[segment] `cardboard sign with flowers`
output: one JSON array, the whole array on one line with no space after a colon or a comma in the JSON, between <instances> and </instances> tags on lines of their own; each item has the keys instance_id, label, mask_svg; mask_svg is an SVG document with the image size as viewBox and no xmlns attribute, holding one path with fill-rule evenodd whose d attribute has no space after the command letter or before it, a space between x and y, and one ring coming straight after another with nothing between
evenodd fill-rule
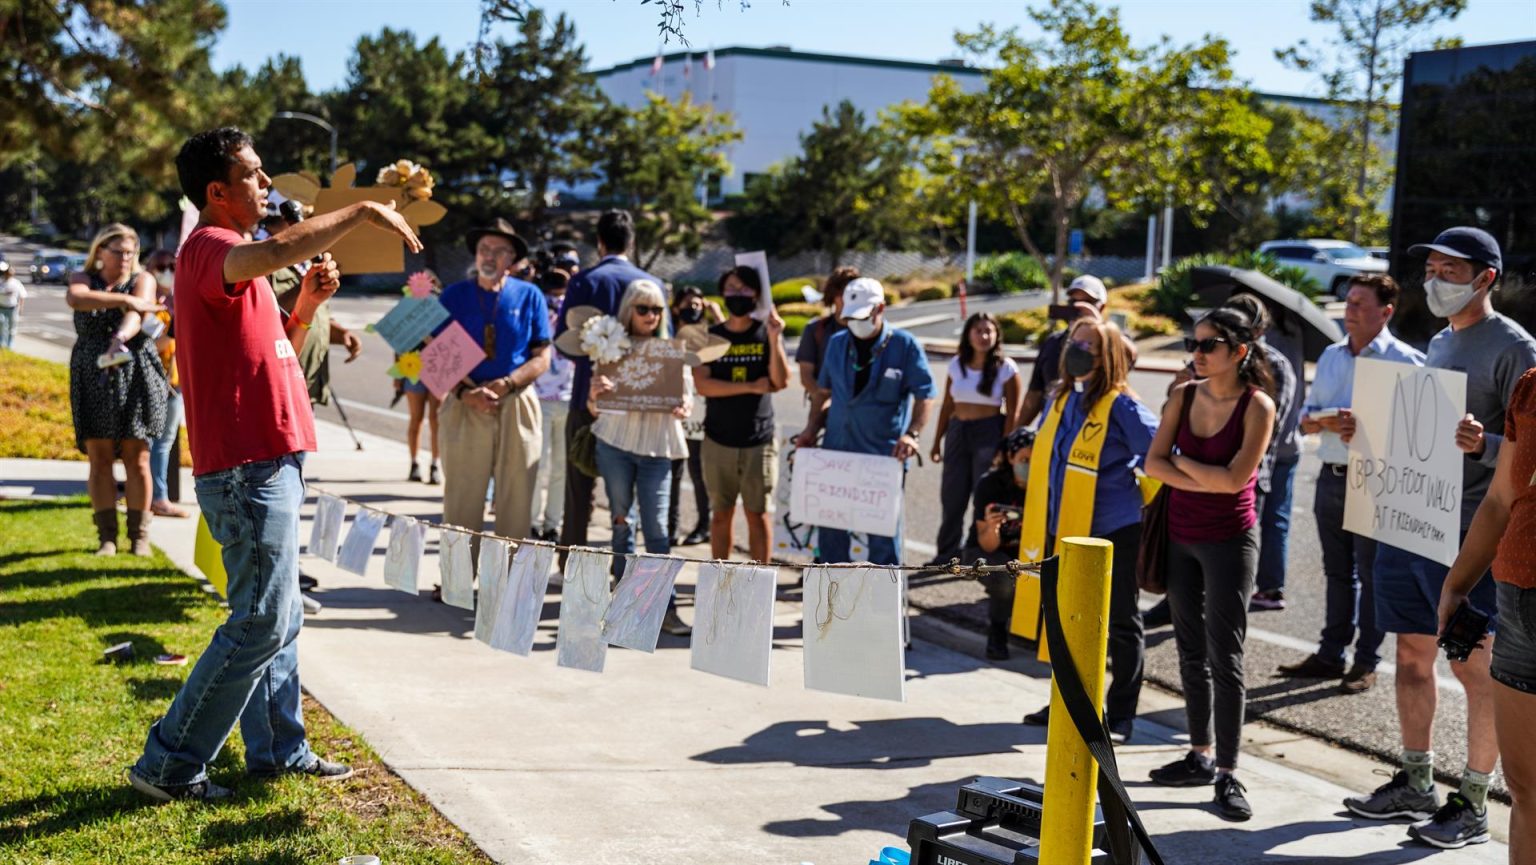
<instances>
[{"instance_id":1,"label":"cardboard sign with flowers","mask_svg":"<svg viewBox=\"0 0 1536 865\"><path fill-rule=\"evenodd\" d=\"M419 233L421 227L439 222L447 212L442 206L430 200L435 183L428 169L406 160L400 160L378 171L375 186L355 187L356 167L349 163L337 169L328 187L322 187L316 177L309 173L289 173L273 178L273 185L284 197L294 199L312 207L315 215L330 212L362 201L393 202L411 228ZM366 225L341 238L330 251L343 274L396 273L403 271L405 266L403 243L397 235L371 225Z\"/></svg>"},{"instance_id":2,"label":"cardboard sign with flowers","mask_svg":"<svg viewBox=\"0 0 1536 865\"><path fill-rule=\"evenodd\" d=\"M704 328L684 328L676 338L634 337L626 333L618 319L588 305L566 311L568 330L555 341L556 349L569 356L586 356L593 364L594 374L611 380L616 388L597 398L597 408L607 411L670 411L684 400L684 367L709 362L723 355L730 345L728 340L708 334Z\"/></svg>"}]
</instances>

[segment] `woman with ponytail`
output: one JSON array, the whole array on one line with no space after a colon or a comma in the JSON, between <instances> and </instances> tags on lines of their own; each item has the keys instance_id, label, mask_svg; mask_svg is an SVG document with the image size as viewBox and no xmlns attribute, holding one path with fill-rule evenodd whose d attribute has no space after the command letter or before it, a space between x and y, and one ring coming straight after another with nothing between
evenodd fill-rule
<instances>
[{"instance_id":1,"label":"woman with ponytail","mask_svg":"<svg viewBox=\"0 0 1536 865\"><path fill-rule=\"evenodd\" d=\"M1258 566L1259 534L1255 489L1258 469L1271 437L1275 416L1271 372L1259 346L1253 320L1241 310L1225 307L1212 311L1197 323L1193 339L1186 339L1186 348L1193 353L1196 380L1177 387L1164 407L1161 424L1148 455L1146 472L1171 487L1168 503L1169 546L1166 575L1192 750L1183 758L1150 773L1154 783L1170 786L1214 785L1218 813L1230 820L1247 820L1253 815L1242 785L1234 776L1246 701L1243 665L1247 610Z\"/></svg>"}]
</instances>

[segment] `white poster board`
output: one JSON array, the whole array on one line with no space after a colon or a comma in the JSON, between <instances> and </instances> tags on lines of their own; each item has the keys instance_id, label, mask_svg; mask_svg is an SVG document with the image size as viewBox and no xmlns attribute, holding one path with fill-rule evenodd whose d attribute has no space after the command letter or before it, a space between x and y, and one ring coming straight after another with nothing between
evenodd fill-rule
<instances>
[{"instance_id":1,"label":"white poster board","mask_svg":"<svg viewBox=\"0 0 1536 865\"><path fill-rule=\"evenodd\" d=\"M790 509L798 520L806 524L890 537L897 535L901 519L903 471L901 462L893 457L823 449L803 448L796 451L791 493Z\"/></svg>"},{"instance_id":2,"label":"white poster board","mask_svg":"<svg viewBox=\"0 0 1536 865\"><path fill-rule=\"evenodd\" d=\"M691 643L691 667L696 670L764 686L768 686L777 569L730 562L713 562L698 565L694 630Z\"/></svg>"},{"instance_id":3,"label":"white poster board","mask_svg":"<svg viewBox=\"0 0 1536 865\"><path fill-rule=\"evenodd\" d=\"M904 658L901 585L897 570L870 565L859 568L812 567L805 571L803 632L805 688L870 698L904 701Z\"/></svg>"},{"instance_id":4,"label":"white poster board","mask_svg":"<svg viewBox=\"0 0 1536 865\"><path fill-rule=\"evenodd\" d=\"M1356 431L1350 444L1344 529L1448 565L1453 563L1459 547L1464 453L1455 445L1455 431L1466 410L1466 374L1459 372L1378 360L1358 359L1355 368L1352 414L1356 417Z\"/></svg>"},{"instance_id":5,"label":"white poster board","mask_svg":"<svg viewBox=\"0 0 1536 865\"><path fill-rule=\"evenodd\" d=\"M753 251L734 255L734 261L737 266L743 266L756 270L759 274L761 289L758 300L758 308L750 315L754 319L760 321L767 320L769 310L773 308L772 293L772 283L769 274L766 251Z\"/></svg>"},{"instance_id":6,"label":"white poster board","mask_svg":"<svg viewBox=\"0 0 1536 865\"><path fill-rule=\"evenodd\" d=\"M675 579L684 562L678 558L640 554L629 558L623 577L614 590L605 614L603 633L607 644L654 654Z\"/></svg>"},{"instance_id":7,"label":"white poster board","mask_svg":"<svg viewBox=\"0 0 1536 865\"><path fill-rule=\"evenodd\" d=\"M814 556L817 544L817 528L801 519L792 508L792 494L796 455L800 449L793 443L801 427L782 426L779 432L779 481L774 488L773 536L775 553L782 557L799 555ZM850 535L850 555L852 561L864 561L869 556L864 534L855 533Z\"/></svg>"},{"instance_id":8,"label":"white poster board","mask_svg":"<svg viewBox=\"0 0 1536 865\"><path fill-rule=\"evenodd\" d=\"M468 610L474 610L474 575L471 554L471 537L467 534L449 529L442 529L439 535L439 559L441 598L444 604Z\"/></svg>"}]
</instances>

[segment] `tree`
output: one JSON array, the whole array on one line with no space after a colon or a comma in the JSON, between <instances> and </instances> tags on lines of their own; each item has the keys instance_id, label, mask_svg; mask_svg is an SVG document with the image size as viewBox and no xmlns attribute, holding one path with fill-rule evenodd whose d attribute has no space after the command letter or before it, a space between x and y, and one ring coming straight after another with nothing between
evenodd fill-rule
<instances>
[{"instance_id":1,"label":"tree","mask_svg":"<svg viewBox=\"0 0 1536 865\"><path fill-rule=\"evenodd\" d=\"M312 172L318 177L328 177L330 170L330 138L325 130L310 122L272 117L279 111L303 112L334 122L326 98L310 91L303 73L301 61L296 57L279 54L263 63L250 80L249 90L260 99L260 104L241 124L254 137L256 150L270 174L304 171Z\"/></svg>"},{"instance_id":2,"label":"tree","mask_svg":"<svg viewBox=\"0 0 1536 865\"><path fill-rule=\"evenodd\" d=\"M848 251L907 247L919 241L921 225L914 217L914 194L920 180L908 142L887 126L866 123L864 114L846 99L834 109L824 106L821 120L800 137L802 153L749 187L740 213L727 224L738 245L764 248L783 256L813 250L828 253L834 269Z\"/></svg>"},{"instance_id":3,"label":"tree","mask_svg":"<svg viewBox=\"0 0 1536 865\"><path fill-rule=\"evenodd\" d=\"M1341 144L1353 189L1343 185L1336 171L1326 193L1348 208L1347 228L1354 243L1373 233L1369 224L1392 180L1376 138L1390 131L1390 97L1401 81L1406 54L1425 29L1439 21L1455 19L1466 7L1468 0L1312 0L1310 20L1338 28L1330 41L1333 56L1303 40L1289 48L1276 51L1277 58L1298 70L1318 72L1327 87L1329 98L1340 103L1352 122L1353 133L1333 143L1336 150Z\"/></svg>"},{"instance_id":4,"label":"tree","mask_svg":"<svg viewBox=\"0 0 1536 865\"><path fill-rule=\"evenodd\" d=\"M1025 41L1015 32L984 27L979 33L956 35L962 49L994 58L980 91L968 94L949 76L938 76L925 106L906 106L901 115L910 132L931 139L924 161L929 170L992 214L1010 220L1022 245L1048 273L1058 299L1073 214L1089 195L1102 196L1108 206L1122 208L1174 200L1194 219L1214 210L1212 168L1218 171L1266 166L1270 158L1264 145L1270 124L1249 107L1247 91L1234 85L1225 41L1211 40L1200 46L1173 46L1166 38L1150 49L1132 47L1115 9L1103 10L1087 0L1054 0L1030 14L1049 38L1038 42ZM1049 205L1050 255L1037 244L1028 205L1041 198Z\"/></svg>"},{"instance_id":5,"label":"tree","mask_svg":"<svg viewBox=\"0 0 1536 865\"><path fill-rule=\"evenodd\" d=\"M493 65L475 85L485 128L496 131L499 148L489 161L492 176L512 176L518 187L527 191L527 221L536 224L542 222L549 187L556 179L571 184L596 177L584 142L597 134L598 129L612 120L610 106L596 84L596 78L588 69L584 48L576 40L575 26L563 13L550 21L537 9L528 11L519 24L519 41L510 44L498 41L493 46Z\"/></svg>"},{"instance_id":6,"label":"tree","mask_svg":"<svg viewBox=\"0 0 1536 865\"><path fill-rule=\"evenodd\" d=\"M642 267L650 267L662 253L698 253L705 229L713 222L713 214L699 199L700 187L710 175L729 173L730 165L721 149L742 137L727 117L693 103L686 93L677 103L651 92L643 107L618 111L615 124L597 143L597 160L604 176L598 192L617 200L632 211L636 226L636 255Z\"/></svg>"}]
</instances>

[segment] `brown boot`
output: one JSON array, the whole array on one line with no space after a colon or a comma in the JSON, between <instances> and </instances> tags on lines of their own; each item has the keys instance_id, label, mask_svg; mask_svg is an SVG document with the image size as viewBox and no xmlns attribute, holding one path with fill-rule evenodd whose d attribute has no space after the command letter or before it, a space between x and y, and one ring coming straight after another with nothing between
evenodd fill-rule
<instances>
[{"instance_id":1,"label":"brown boot","mask_svg":"<svg viewBox=\"0 0 1536 865\"><path fill-rule=\"evenodd\" d=\"M127 531L126 536L131 545L130 551L133 556L152 556L152 550L147 535L148 528L152 515L150 511L128 510L127 515Z\"/></svg>"},{"instance_id":2,"label":"brown boot","mask_svg":"<svg viewBox=\"0 0 1536 865\"><path fill-rule=\"evenodd\" d=\"M108 556L115 555L117 551L118 524L116 509L95 510L93 518L98 534L99 546L95 554L99 556Z\"/></svg>"}]
</instances>

